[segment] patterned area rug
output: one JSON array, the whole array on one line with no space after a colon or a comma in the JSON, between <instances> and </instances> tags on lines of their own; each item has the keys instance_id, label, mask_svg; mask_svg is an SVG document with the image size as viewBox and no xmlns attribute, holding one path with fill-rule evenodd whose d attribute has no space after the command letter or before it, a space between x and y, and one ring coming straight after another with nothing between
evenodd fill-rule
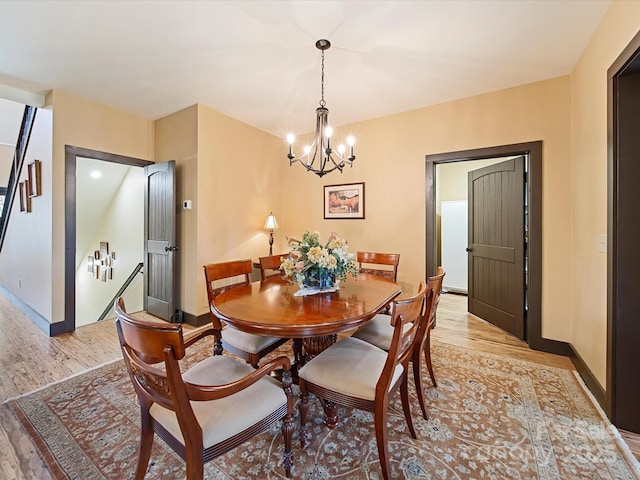
<instances>
[{"instance_id":1,"label":"patterned area rug","mask_svg":"<svg viewBox=\"0 0 640 480\"><path fill-rule=\"evenodd\" d=\"M398 397L391 405L389 439L393 479L640 479L640 467L614 428L594 404L574 372L477 352L436 342L433 346L434 364L439 386L427 390L431 420L422 420L416 396L412 394L412 411L419 440L413 440L408 433ZM62 479L131 479L135 470L139 432L139 413L132 387L121 360L3 403L0 409L0 419L19 457L26 477ZM293 477L309 480L332 479L381 479L372 414L344 408L339 410L341 421L337 429L329 430L322 423L322 410L318 399L310 399L310 439L304 452L295 437ZM276 428L207 464L205 479L284 479L280 463L282 446L280 431ZM157 436L146 479L182 479L186 476L183 463ZM209 355L211 344L192 353L189 363Z\"/></svg>"}]
</instances>

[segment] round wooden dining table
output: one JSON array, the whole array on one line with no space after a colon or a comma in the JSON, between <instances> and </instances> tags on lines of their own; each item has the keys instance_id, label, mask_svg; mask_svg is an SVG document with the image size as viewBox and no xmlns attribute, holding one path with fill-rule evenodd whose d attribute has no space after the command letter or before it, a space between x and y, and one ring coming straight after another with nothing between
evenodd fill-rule
<instances>
[{"instance_id":1,"label":"round wooden dining table","mask_svg":"<svg viewBox=\"0 0 640 480\"><path fill-rule=\"evenodd\" d=\"M397 296L401 293L401 288L397 283L377 275L362 273L355 278L351 277L339 284L340 288L334 292L323 292L305 296L296 296L299 286L278 276L228 289L215 298L210 306L213 314L234 328L250 333L266 336L292 338L296 366L298 367L336 341L336 337L338 333L354 329L365 323L382 310Z\"/></svg>"}]
</instances>

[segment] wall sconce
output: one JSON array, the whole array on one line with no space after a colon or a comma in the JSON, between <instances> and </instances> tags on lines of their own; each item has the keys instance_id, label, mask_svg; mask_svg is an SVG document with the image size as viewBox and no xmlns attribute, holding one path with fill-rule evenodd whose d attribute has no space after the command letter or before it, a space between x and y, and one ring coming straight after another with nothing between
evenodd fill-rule
<instances>
[{"instance_id":1,"label":"wall sconce","mask_svg":"<svg viewBox=\"0 0 640 480\"><path fill-rule=\"evenodd\" d=\"M272 246L274 241L273 234L274 230L279 229L275 216L272 212L270 212L263 227L264 230L270 230L269 245L269 256L273 255L272 254Z\"/></svg>"}]
</instances>

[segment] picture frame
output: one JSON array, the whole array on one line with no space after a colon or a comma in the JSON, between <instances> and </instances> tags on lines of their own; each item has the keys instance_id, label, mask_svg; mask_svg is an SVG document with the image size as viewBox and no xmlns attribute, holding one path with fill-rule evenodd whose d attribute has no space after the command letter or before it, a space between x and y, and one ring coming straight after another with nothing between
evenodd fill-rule
<instances>
[{"instance_id":1,"label":"picture frame","mask_svg":"<svg viewBox=\"0 0 640 480\"><path fill-rule=\"evenodd\" d=\"M27 169L27 173L28 189L27 193L28 197L35 197L41 195L41 161L36 159L32 163L28 164Z\"/></svg>"},{"instance_id":2,"label":"picture frame","mask_svg":"<svg viewBox=\"0 0 640 480\"><path fill-rule=\"evenodd\" d=\"M26 212L25 191L25 186L24 182L20 182L18 186L19 188L19 196L20 208L20 212Z\"/></svg>"},{"instance_id":3,"label":"picture frame","mask_svg":"<svg viewBox=\"0 0 640 480\"><path fill-rule=\"evenodd\" d=\"M329 185L324 185L324 194L323 198L324 212L324 219L365 219L365 186L364 182L356 183Z\"/></svg>"},{"instance_id":4,"label":"picture frame","mask_svg":"<svg viewBox=\"0 0 640 480\"><path fill-rule=\"evenodd\" d=\"M19 188L19 192L20 212L27 213L31 212L31 199L28 195L29 183L28 179L23 182L20 182L18 186Z\"/></svg>"}]
</instances>

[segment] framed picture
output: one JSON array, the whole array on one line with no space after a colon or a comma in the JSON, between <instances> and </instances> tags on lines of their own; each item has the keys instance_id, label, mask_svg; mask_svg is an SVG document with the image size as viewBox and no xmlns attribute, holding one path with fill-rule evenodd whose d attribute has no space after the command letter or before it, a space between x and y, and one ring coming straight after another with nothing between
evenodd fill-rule
<instances>
[{"instance_id":1,"label":"framed picture","mask_svg":"<svg viewBox=\"0 0 640 480\"><path fill-rule=\"evenodd\" d=\"M31 212L31 199L28 195L29 185L29 181L25 180L24 182L20 182L19 185L20 212L26 213Z\"/></svg>"},{"instance_id":2,"label":"framed picture","mask_svg":"<svg viewBox=\"0 0 640 480\"><path fill-rule=\"evenodd\" d=\"M25 186L24 182L20 182L19 185L19 192L20 208L20 212L26 212L26 203Z\"/></svg>"},{"instance_id":3,"label":"framed picture","mask_svg":"<svg viewBox=\"0 0 640 480\"><path fill-rule=\"evenodd\" d=\"M41 195L41 164L40 160L34 160L34 162L28 164L28 196L33 197Z\"/></svg>"},{"instance_id":4,"label":"framed picture","mask_svg":"<svg viewBox=\"0 0 640 480\"><path fill-rule=\"evenodd\" d=\"M364 188L365 183L350 183L352 184L328 185L324 186L324 219L365 219Z\"/></svg>"}]
</instances>

